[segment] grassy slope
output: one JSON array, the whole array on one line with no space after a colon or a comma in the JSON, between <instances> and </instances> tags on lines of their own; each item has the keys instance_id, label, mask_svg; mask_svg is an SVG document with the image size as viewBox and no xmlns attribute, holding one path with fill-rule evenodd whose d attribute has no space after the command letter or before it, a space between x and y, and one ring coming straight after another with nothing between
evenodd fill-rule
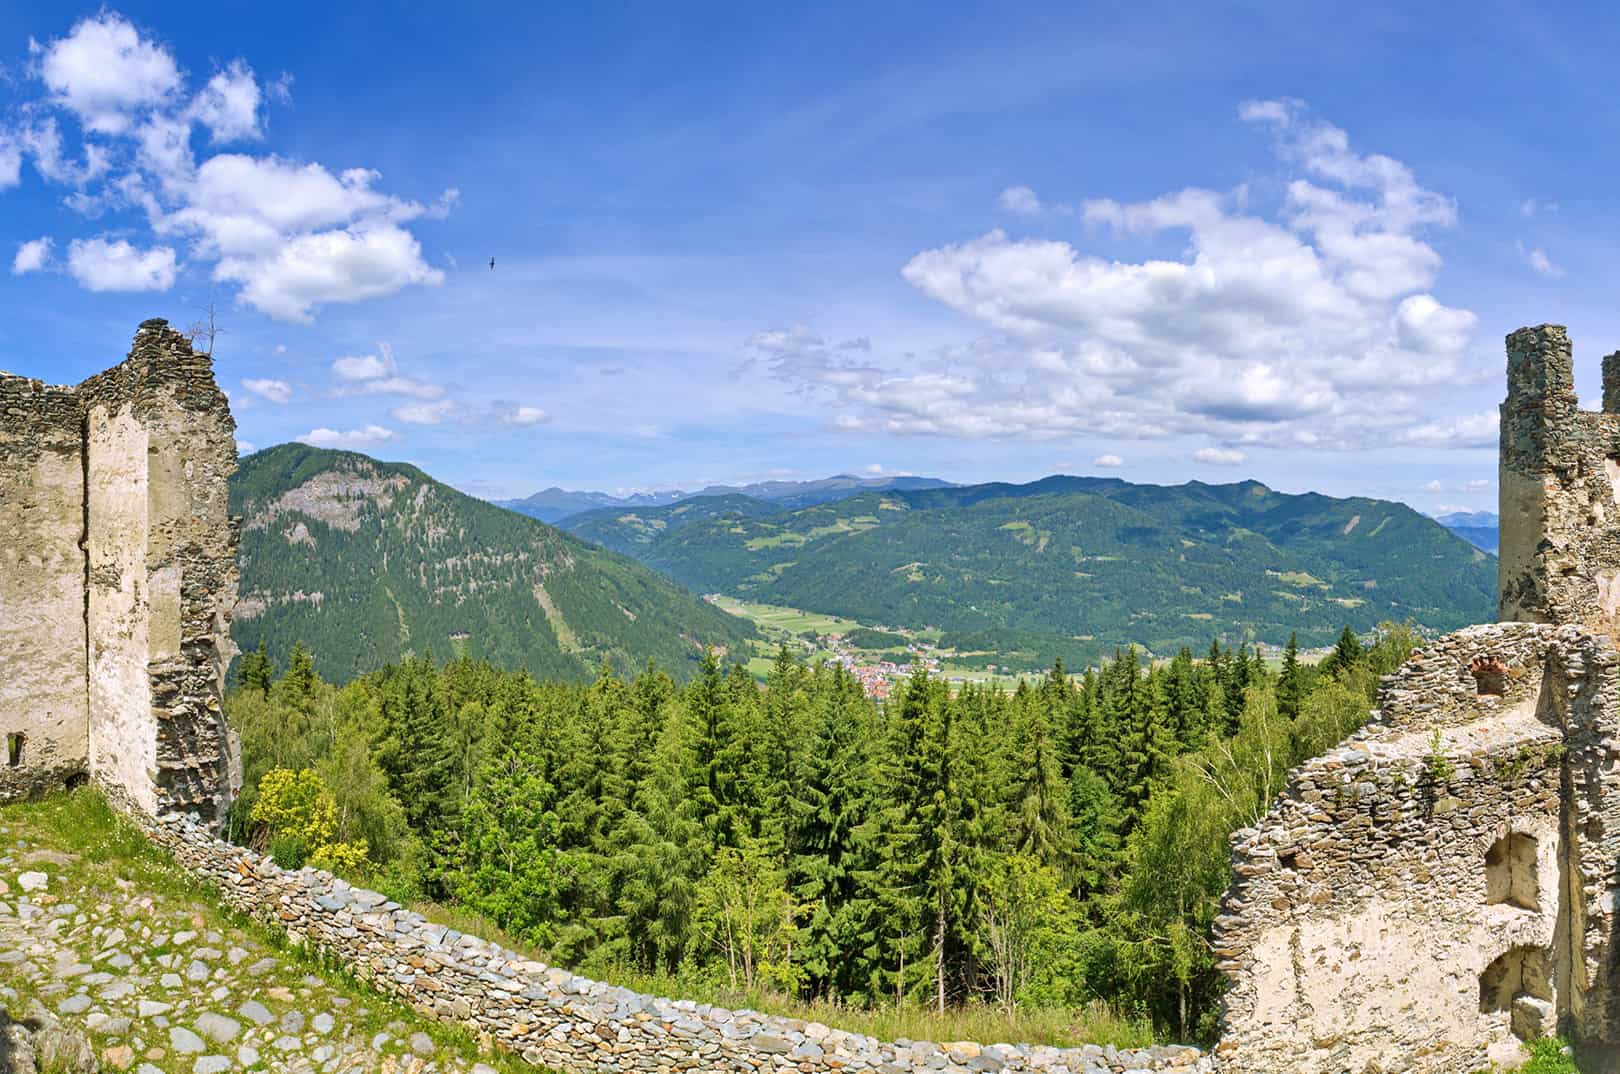
<instances>
[{"instance_id":1,"label":"grassy slope","mask_svg":"<svg viewBox=\"0 0 1620 1074\"><path fill-rule=\"evenodd\" d=\"M243 596L269 595L270 605L262 614L238 617L233 632L242 649L254 648L262 637L280 663L296 639L313 649L322 674L340 681L412 651L430 650L445 657L455 648L504 666L527 668L538 676L577 678L590 674L604 659L627 671L653 660L681 677L694 668L703 643L735 648L753 633L751 628L636 563L552 528L459 493L409 465L378 462L362 455L284 444L246 458L232 484L233 510L245 517L241 554ZM294 505L271 518L266 508L291 493L303 495L335 479L386 488L387 506L374 494L360 501L329 491L314 507ZM333 523L344 513L360 522L353 532ZM289 597L297 593L322 595L319 603Z\"/></svg>"},{"instance_id":2,"label":"grassy slope","mask_svg":"<svg viewBox=\"0 0 1620 1074\"><path fill-rule=\"evenodd\" d=\"M937 626L954 633L993 631L1006 642L1020 633L1090 641L1101 648L1134 641L1160 652L1205 643L1213 634L1280 645L1296 630L1305 645L1326 644L1345 623L1364 630L1385 619L1406 620L1440 631L1489 618L1494 604L1495 563L1431 520L1396 502L1276 493L1253 481L1230 485L1146 486L1110 479L1053 478L1023 486L997 485L875 494L784 512L736 510L680 525L668 508L638 510L639 537L617 539L625 550L697 590L734 593L747 599L843 615L870 623ZM610 519L592 519L593 537L612 542Z\"/></svg>"}]
</instances>

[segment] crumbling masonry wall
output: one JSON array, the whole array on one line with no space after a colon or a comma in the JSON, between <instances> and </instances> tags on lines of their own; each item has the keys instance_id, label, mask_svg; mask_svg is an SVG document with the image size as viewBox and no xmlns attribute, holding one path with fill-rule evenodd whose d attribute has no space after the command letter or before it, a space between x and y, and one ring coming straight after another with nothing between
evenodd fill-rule
<instances>
[{"instance_id":1,"label":"crumbling masonry wall","mask_svg":"<svg viewBox=\"0 0 1620 1074\"><path fill-rule=\"evenodd\" d=\"M212 374L211 360L160 319L143 323L125 362L70 389L0 373L0 649L0 731L9 747L0 774L0 799L37 792L79 778L90 777L120 803L150 815L179 811L213 822L222 818L234 791L235 758L220 704L224 672L232 654L227 625L236 590L236 528L228 513L228 478L235 468L234 421Z\"/></svg>"},{"instance_id":2,"label":"crumbling masonry wall","mask_svg":"<svg viewBox=\"0 0 1620 1074\"><path fill-rule=\"evenodd\" d=\"M1590 1049L1620 1049L1620 996L1614 934L1620 897L1620 629L1620 353L1603 359L1604 412L1581 412L1574 391L1570 342L1562 326L1516 330L1506 340L1508 393L1500 411L1500 623L1469 628L1433 641L1384 683L1369 725L1338 748L1292 772L1285 792L1258 825L1233 835L1234 882L1216 924L1216 949L1230 986L1224 1005L1222 1053L1232 1070L1320 1074L1387 1070L1464 1074L1522 1058L1522 1042L1559 1033Z\"/></svg>"},{"instance_id":3,"label":"crumbling masonry wall","mask_svg":"<svg viewBox=\"0 0 1620 1074\"><path fill-rule=\"evenodd\" d=\"M1612 637L1620 637L1620 426L1620 352L1603 358L1603 410L1598 412L1580 410L1574 389L1571 343L1563 326L1546 325L1518 330L1507 337L1508 396L1501 409L1499 472L1500 492L1499 619L1574 624Z\"/></svg>"},{"instance_id":4,"label":"crumbling masonry wall","mask_svg":"<svg viewBox=\"0 0 1620 1074\"><path fill-rule=\"evenodd\" d=\"M1217 924L1216 948L1229 979L1222 1050L1235 1070L1323 1074L1374 1069L1467 1074L1518 1054L1520 1042L1564 1031L1584 1040L1612 1040L1617 1027L1609 962L1616 856L1620 851L1620 790L1606 782L1620 696L1620 657L1605 639L1575 627L1512 623L1470 627L1428 645L1383 685L1376 719L1340 747L1296 769L1282 798L1258 826L1234 835L1235 881Z\"/></svg>"}]
</instances>

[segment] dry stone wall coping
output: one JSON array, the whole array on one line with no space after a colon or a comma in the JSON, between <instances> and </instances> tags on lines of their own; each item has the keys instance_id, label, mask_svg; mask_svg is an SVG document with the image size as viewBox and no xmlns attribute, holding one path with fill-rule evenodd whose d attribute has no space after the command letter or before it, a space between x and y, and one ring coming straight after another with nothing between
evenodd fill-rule
<instances>
[{"instance_id":1,"label":"dry stone wall coping","mask_svg":"<svg viewBox=\"0 0 1620 1074\"><path fill-rule=\"evenodd\" d=\"M959 1042L883 1041L812 1022L647 995L578 976L428 920L372 891L359 888L318 869L284 870L257 852L223 842L185 815L171 814L157 820L137 817L153 840L169 849L183 866L212 884L232 908L283 929L294 944L311 945L345 964L358 976L442 1022L466 1026L490 1044L521 1055L528 1062L565 1071L656 1072L688 1071L874 1071L883 1074L1041 1071L1053 1074L1117 1074L1158 1071L1203 1074L1217 1070L1215 1058L1184 1045L1128 1049L1091 1045L1072 1048Z\"/></svg>"}]
</instances>

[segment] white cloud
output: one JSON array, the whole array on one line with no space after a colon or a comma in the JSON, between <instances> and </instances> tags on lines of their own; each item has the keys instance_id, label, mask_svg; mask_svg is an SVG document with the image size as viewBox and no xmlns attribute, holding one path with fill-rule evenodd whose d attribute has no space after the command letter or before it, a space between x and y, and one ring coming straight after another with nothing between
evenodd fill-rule
<instances>
[{"instance_id":1,"label":"white cloud","mask_svg":"<svg viewBox=\"0 0 1620 1074\"><path fill-rule=\"evenodd\" d=\"M278 379L250 378L243 381L243 387L250 392L274 403L281 404L287 403L292 395L292 387L286 382Z\"/></svg>"},{"instance_id":2,"label":"white cloud","mask_svg":"<svg viewBox=\"0 0 1620 1074\"><path fill-rule=\"evenodd\" d=\"M1532 218L1542 214L1556 213L1559 207L1557 202L1545 201L1532 197L1525 200L1520 207L1521 215L1527 218Z\"/></svg>"},{"instance_id":3,"label":"white cloud","mask_svg":"<svg viewBox=\"0 0 1620 1074\"><path fill-rule=\"evenodd\" d=\"M1482 491L1493 487L1495 483L1492 479L1473 479L1465 482L1463 486L1465 491Z\"/></svg>"},{"instance_id":4,"label":"white cloud","mask_svg":"<svg viewBox=\"0 0 1620 1074\"><path fill-rule=\"evenodd\" d=\"M1122 457L1116 454L1103 454L1093 459L1092 464L1097 467L1104 468L1117 468L1123 466L1125 461Z\"/></svg>"},{"instance_id":5,"label":"white cloud","mask_svg":"<svg viewBox=\"0 0 1620 1074\"><path fill-rule=\"evenodd\" d=\"M500 402L493 405L491 413L493 418L503 424L521 427L526 427L544 423L550 421L550 415L542 409L534 406Z\"/></svg>"},{"instance_id":6,"label":"white cloud","mask_svg":"<svg viewBox=\"0 0 1620 1074\"><path fill-rule=\"evenodd\" d=\"M1430 494L1440 494L1444 489L1443 483L1438 480L1432 480L1423 485L1423 491Z\"/></svg>"},{"instance_id":7,"label":"white cloud","mask_svg":"<svg viewBox=\"0 0 1620 1074\"><path fill-rule=\"evenodd\" d=\"M246 455L251 454L257 451L256 445L248 440L236 439L235 443L239 455Z\"/></svg>"},{"instance_id":8,"label":"white cloud","mask_svg":"<svg viewBox=\"0 0 1620 1074\"><path fill-rule=\"evenodd\" d=\"M1212 465L1231 466L1243 463L1247 458L1246 453L1240 450L1214 447L1206 447L1194 451L1192 456L1195 461Z\"/></svg>"},{"instance_id":9,"label":"white cloud","mask_svg":"<svg viewBox=\"0 0 1620 1074\"><path fill-rule=\"evenodd\" d=\"M379 355L347 356L338 358L332 364L332 370L338 378L348 381L365 381L387 376L395 372L396 367L390 346L384 343L379 345Z\"/></svg>"},{"instance_id":10,"label":"white cloud","mask_svg":"<svg viewBox=\"0 0 1620 1074\"><path fill-rule=\"evenodd\" d=\"M1564 276L1564 269L1552 262L1546 252L1541 248L1527 248L1521 241L1517 247L1521 256L1529 267L1542 276L1555 279Z\"/></svg>"},{"instance_id":11,"label":"white cloud","mask_svg":"<svg viewBox=\"0 0 1620 1074\"><path fill-rule=\"evenodd\" d=\"M132 24L116 13L105 11L77 22L68 36L41 47L40 74L54 101L76 114L89 130L102 134L121 134L130 128L132 113L166 102L180 87L182 77L172 56L160 45L141 36Z\"/></svg>"},{"instance_id":12,"label":"white cloud","mask_svg":"<svg viewBox=\"0 0 1620 1074\"><path fill-rule=\"evenodd\" d=\"M45 182L71 188L63 203L86 216L133 211L160 240L188 242L190 260L210 264L214 281L236 285L236 299L277 319L307 323L321 306L383 298L409 286L440 284L444 274L429 265L407 223L450 213L461 195L452 187L427 205L379 190L376 171L358 167L335 172L320 163L232 152L209 155L194 152L193 135L202 129L212 145L261 139L266 100L286 100L287 76L263 86L245 59L231 60L194 89L167 48L113 12L78 21L66 37L33 46L38 58L30 70L44 86L44 96L19 104L24 125L0 138L0 189L19 182L22 159L30 159ZM79 118L85 136L71 145L57 119L62 112Z\"/></svg>"},{"instance_id":13,"label":"white cloud","mask_svg":"<svg viewBox=\"0 0 1620 1074\"><path fill-rule=\"evenodd\" d=\"M370 447L398 439L396 434L387 428L372 424L362 428L343 431L322 427L316 428L296 439L300 442L315 447L354 450Z\"/></svg>"},{"instance_id":14,"label":"white cloud","mask_svg":"<svg viewBox=\"0 0 1620 1074\"><path fill-rule=\"evenodd\" d=\"M435 400L444 396L446 390L440 385L409 376L390 376L361 381L339 390L338 395L374 394L385 395L402 395L424 400Z\"/></svg>"},{"instance_id":15,"label":"white cloud","mask_svg":"<svg viewBox=\"0 0 1620 1074\"><path fill-rule=\"evenodd\" d=\"M15 275L21 275L46 268L49 262L53 240L47 236L38 239L27 241L20 244L14 258L11 272Z\"/></svg>"},{"instance_id":16,"label":"white cloud","mask_svg":"<svg viewBox=\"0 0 1620 1074\"><path fill-rule=\"evenodd\" d=\"M243 60L238 59L213 76L192 102L188 114L208 128L214 143L260 138L259 115L261 91L252 71Z\"/></svg>"},{"instance_id":17,"label":"white cloud","mask_svg":"<svg viewBox=\"0 0 1620 1074\"><path fill-rule=\"evenodd\" d=\"M428 402L407 404L392 409L390 413L396 420L410 424L437 425L452 417L457 411L457 405L448 399L435 402Z\"/></svg>"},{"instance_id":18,"label":"white cloud","mask_svg":"<svg viewBox=\"0 0 1620 1074\"><path fill-rule=\"evenodd\" d=\"M421 257L420 245L409 233L391 223L363 230L334 230L299 236L289 241L268 257L230 257L219 261L214 274L216 279L242 283L241 299L275 318L302 323L312 321L311 308L317 304L352 303L393 294L411 284L437 284L443 281L443 272L428 267Z\"/></svg>"},{"instance_id":19,"label":"white cloud","mask_svg":"<svg viewBox=\"0 0 1620 1074\"><path fill-rule=\"evenodd\" d=\"M1489 410L1441 422L1428 422L1400 431L1395 438L1400 442L1413 445L1479 448L1497 447L1500 415L1497 410Z\"/></svg>"},{"instance_id":20,"label":"white cloud","mask_svg":"<svg viewBox=\"0 0 1620 1074\"><path fill-rule=\"evenodd\" d=\"M68 250L68 273L86 289L95 292L129 292L164 291L172 287L177 273L175 251L167 246L141 250L124 240L109 241L102 238L71 241Z\"/></svg>"},{"instance_id":21,"label":"white cloud","mask_svg":"<svg viewBox=\"0 0 1620 1074\"><path fill-rule=\"evenodd\" d=\"M21 180L22 149L14 139L0 131L0 192L18 185Z\"/></svg>"},{"instance_id":22,"label":"white cloud","mask_svg":"<svg viewBox=\"0 0 1620 1074\"><path fill-rule=\"evenodd\" d=\"M1442 259L1425 234L1456 222L1453 200L1423 187L1406 165L1385 155L1358 153L1342 130L1309 114L1297 100L1244 104L1240 117L1271 134L1278 159L1289 172L1278 204L1258 207L1246 189L1226 193L1191 187L1133 204L1098 197L1081 204L1093 236L1084 247L1037 237L1015 239L1000 231L921 252L902 268L902 276L920 292L979 323L983 334L969 342L921 353L847 355L805 326L758 333L748 341L754 362L827 406L833 427L853 431L1006 439L1206 437L1224 443L1333 450L1389 443L1437 421L1425 410L1448 397L1435 389L1459 379L1478 319L1471 311L1448 306L1434 294ZM1111 256L1106 244L1116 235L1133 243L1184 236L1181 255L1130 262Z\"/></svg>"},{"instance_id":23,"label":"white cloud","mask_svg":"<svg viewBox=\"0 0 1620 1074\"><path fill-rule=\"evenodd\" d=\"M1021 215L1039 215L1043 210L1043 205L1035 192L1027 186L1015 186L1003 190L998 198L998 206L1005 211Z\"/></svg>"}]
</instances>

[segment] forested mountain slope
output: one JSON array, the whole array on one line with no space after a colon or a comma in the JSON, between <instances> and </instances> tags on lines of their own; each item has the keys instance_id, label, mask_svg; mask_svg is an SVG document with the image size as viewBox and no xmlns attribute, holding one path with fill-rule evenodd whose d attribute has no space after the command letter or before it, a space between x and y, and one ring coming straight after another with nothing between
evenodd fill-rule
<instances>
[{"instance_id":1,"label":"forested mountain slope","mask_svg":"<svg viewBox=\"0 0 1620 1074\"><path fill-rule=\"evenodd\" d=\"M712 485L695 492L665 491L618 496L594 491L580 492L551 487L523 499L495 501L496 505L555 524L590 511L665 506L695 499L738 496L779 505L778 509L796 508L841 499L866 491L904 490L951 487L950 483L939 479L906 475L862 478L850 475L836 475L828 478L810 481L775 480L738 486Z\"/></svg>"},{"instance_id":2,"label":"forested mountain slope","mask_svg":"<svg viewBox=\"0 0 1620 1074\"><path fill-rule=\"evenodd\" d=\"M233 512L243 516L240 594L232 633L246 651L263 641L280 664L297 640L312 649L321 674L341 681L413 652L449 656L453 650L542 676L577 679L591 675L604 659L623 669L640 669L651 659L683 679L696 669L703 644L734 647L754 632L748 624L720 611L645 567L542 524L459 493L409 465L380 462L362 455L286 444L246 457L231 484Z\"/></svg>"},{"instance_id":3,"label":"forested mountain slope","mask_svg":"<svg viewBox=\"0 0 1620 1074\"><path fill-rule=\"evenodd\" d=\"M1135 641L1161 654L1217 636L1280 645L1295 631L1302 645L1327 644L1346 623L1365 631L1383 620L1409 620L1441 631L1492 617L1495 599L1495 562L1427 517L1395 502L1277 493L1260 484L1153 486L1099 478L1053 477L1024 485L997 484L875 493L788 511L734 497L625 512L596 511L564 524L601 543L624 551L699 592L717 591L889 625L940 627L961 642L988 631L982 648L993 648L1020 633L1072 639L1086 652Z\"/></svg>"}]
</instances>

